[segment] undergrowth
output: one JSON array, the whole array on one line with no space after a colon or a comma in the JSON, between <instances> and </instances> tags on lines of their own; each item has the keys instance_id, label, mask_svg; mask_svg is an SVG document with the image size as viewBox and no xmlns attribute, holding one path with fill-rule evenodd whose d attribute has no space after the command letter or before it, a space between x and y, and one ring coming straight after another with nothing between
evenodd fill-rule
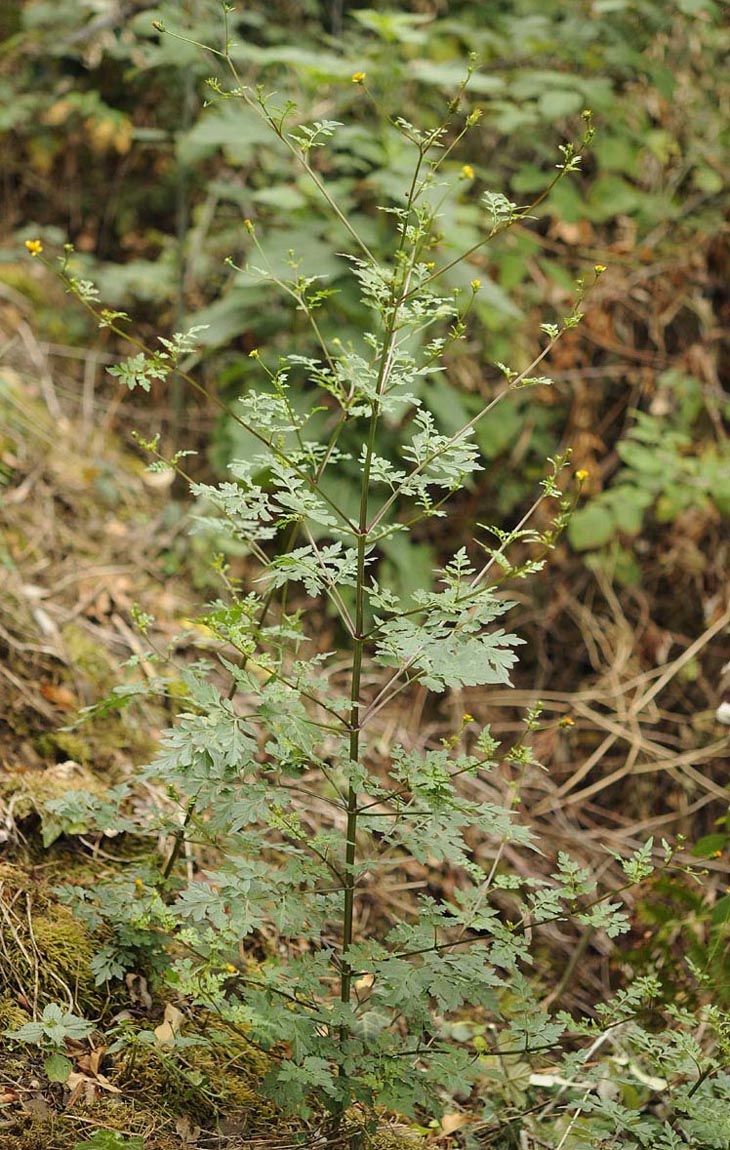
<instances>
[{"instance_id":1,"label":"undergrowth","mask_svg":"<svg viewBox=\"0 0 730 1150\"><path fill-rule=\"evenodd\" d=\"M156 676L118 689L86 717L131 704L150 689L168 697L177 714L142 778L156 805L142 810L124 781L102 796L77 788L44 803L60 827L91 826L167 844L161 863L151 850L104 881L60 888L82 928L106 937L89 962L99 988L143 970L168 1007L157 1029L118 1025L108 1045L131 1079L155 1065L182 1096L196 1088L198 1111L213 1122L221 1104L205 1073L213 1052L234 1043L258 1070L257 1091L291 1119L323 1122L329 1138L363 1146L386 1110L405 1116L425 1136L447 1111L469 1112L464 1145L521 1146L528 1139L557 1148L652 1146L661 1150L730 1145L729 1019L718 1007L663 1005L656 975L635 977L578 1016L549 1008L539 974L541 927L561 922L612 940L629 929L621 893L674 863L671 845L650 841L620 863L624 885L603 891L589 869L561 851L548 878L531 873L530 856L548 850L521 815L521 785L536 765L531 739L544 726L539 706L525 716L523 737L505 747L468 715L440 746L383 745L374 735L384 714L419 689L431 693L508 686L522 640L507 627L515 587L538 572L571 519L587 475L572 471L568 454L549 460L531 507L511 531L484 525L456 548L433 579L408 591L388 577L387 550L426 522L447 517L452 496L472 484L483 463L475 432L524 389L549 387L542 363L582 318L585 296L604 268L575 284L573 307L542 327L544 346L531 364L496 364L503 385L461 427L446 430L421 399L423 383L444 371L482 286L476 278L461 292L443 287L446 273L532 216L553 189L578 170L592 135L590 112L584 112L579 140L561 146L553 176L527 207L495 190L481 193L481 238L466 251L453 251L440 228L441 213L471 165L458 162L480 110L467 107L473 64L438 125L425 130L399 117L389 124L394 149L412 156L408 182L379 209L392 228L382 254L353 226L320 173L318 157L344 126L333 120L306 121L294 105L242 82L227 35L223 51L208 49L228 73L209 80L210 100L255 112L341 227L346 259L369 321L350 343L325 334L329 284L290 253L285 275L274 271L254 220L243 220L252 258L239 272L278 288L307 319L307 337L284 355L265 346L250 351L261 381L228 409L243 446L223 484L192 483L196 531L215 541L219 597L198 621L211 637L207 656L180 668L151 646L131 662L156 668ZM125 313L103 307L94 284L76 275L70 244L60 259L61 280L99 324L131 343L135 354L109 372L128 388L150 390L176 376L198 391L202 385L185 367L197 347L195 327L147 347L129 331ZM46 1048L46 1070L61 1076L65 1045L88 1037L83 1020L50 1004L11 1036ZM407 859L427 876L416 893L369 929L367 907ZM507 772L513 796L508 804L468 798L461 783ZM158 439L141 444L155 457L151 468L185 474L185 450L168 455ZM335 622L336 648L319 643L316 624L326 610ZM231 556L246 554L246 585L234 575ZM436 880L447 869L456 878L449 893ZM137 611L139 633L148 637L152 620ZM351 81L367 95L367 75L356 71ZM29 240L30 256L43 257L42 242Z\"/></svg>"}]
</instances>

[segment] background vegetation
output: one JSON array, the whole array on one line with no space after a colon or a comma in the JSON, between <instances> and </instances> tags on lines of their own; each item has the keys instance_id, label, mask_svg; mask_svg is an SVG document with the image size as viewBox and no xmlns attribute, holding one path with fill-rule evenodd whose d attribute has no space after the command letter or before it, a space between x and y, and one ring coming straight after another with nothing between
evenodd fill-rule
<instances>
[{"instance_id":1,"label":"background vegetation","mask_svg":"<svg viewBox=\"0 0 730 1150\"><path fill-rule=\"evenodd\" d=\"M568 311L576 278L605 265L581 326L559 343L550 362L554 388L519 393L476 433L488 466L463 488L448 519L426 522L403 548L395 535L388 548L389 579L406 594L487 521L508 529L529 506L547 458L572 448L574 467L588 471L583 502L545 572L519 598L515 630L528 640L512 692L465 691L434 706L424 698L383 722L382 741L429 747L453 732L466 711L510 741L538 698L549 719L535 738L535 754L547 770L530 773L522 792L525 820L611 882L611 851L631 852L650 835L685 838L684 863L703 861L701 881L675 867L631 894L632 930L620 940L575 925L546 934L539 972L546 998L583 1012L632 973L660 973L665 1001L692 1011L727 1003L726 789L727 739L720 716L730 650L727 572L730 567L728 136L730 132L727 13L711 0L504 1L488 7L428 0L393 8L271 1L231 14L237 64L245 79L345 126L315 165L348 220L377 252L386 253L389 232L377 205L402 193L406 158L384 126L383 110L431 128L454 97L470 52L479 60L469 89L483 116L451 169L461 188L441 220L445 250L464 251L478 240L481 192L496 189L520 205L540 191L561 142L580 131L582 110L591 108L597 133L578 179L561 182L534 222L523 222L498 245L453 270L450 287L481 280L464 339L449 350L447 374L421 380L419 397L447 435L472 416L503 383L496 362L528 362L540 347L539 327ZM104 304L130 313L144 338L204 323L203 346L186 364L212 396L228 402L251 386L258 373L252 349L307 351L307 316L242 271L252 246L243 219L251 219L274 271L329 276L325 338L358 345L364 320L361 302L339 256L347 237L257 118L223 102L204 107L211 60L197 48L159 34L152 22L162 20L205 44L221 44L220 5L197 0L168 5L6 2L1 15L0 118L4 163L0 279L3 524L0 717L8 859L3 874L3 915L16 945L4 949L5 1023L14 1028L59 999L59 984L71 988L68 1010L96 1021L106 1009L87 974L92 941L74 933L46 982L48 938L69 922L52 889L63 870L96 875L110 843L55 819L51 804L73 780L102 796L147 757L166 718L148 702L133 720L112 716L93 729L59 732L79 705L95 703L126 675L119 661L146 653L134 624L139 609L156 616L155 642L164 647L211 591L210 544L186 536L187 495L144 474L130 434L163 432L164 449L196 448L185 467L196 480L211 480L251 446L216 404L170 386L124 396L103 371L129 349L90 320L23 251L23 240L39 237L47 252L73 241L81 273L98 283ZM182 1097L193 1125L251 1108L250 1082L159 1056L154 1069L179 1123ZM520 1145L459 1098L427 1136L444 1144ZM5 1068L6 1107L47 1123L68 1101L60 1086L38 1091L15 1063ZM93 1117L108 1089L81 1032L68 1034L65 1048ZM526 1068L507 1068L496 1059L490 1073L516 1115L529 1110L535 1087ZM150 1029L162 1023L141 982L128 983L113 1008L151 1013ZM103 1106L98 1124L145 1132L149 1099L139 1097L117 1122ZM651 1109L657 1085L639 1081L621 1094L639 1118ZM727 1146L730 1134L695 1130L689 1145ZM591 1145L640 1146L640 1133L614 1132ZM193 658L206 636L192 625L179 656ZM322 613L323 648L342 642L333 617ZM73 1147L81 1128L55 1125L58 1146ZM124 1099L145 1093L123 1060ZM151 1147L176 1128L165 1112ZM392 890L382 887L377 913L387 917ZM345 504L357 494L344 473L340 498ZM228 555L244 579L247 558ZM35 922L32 945L20 921ZM36 1145L12 1128L19 1147ZM401 883L424 881L417 867Z\"/></svg>"}]
</instances>

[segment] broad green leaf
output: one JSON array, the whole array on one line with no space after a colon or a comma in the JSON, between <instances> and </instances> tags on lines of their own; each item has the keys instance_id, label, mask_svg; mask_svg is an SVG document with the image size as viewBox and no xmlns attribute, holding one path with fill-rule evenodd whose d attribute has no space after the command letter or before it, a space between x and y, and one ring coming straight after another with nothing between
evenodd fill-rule
<instances>
[{"instance_id":1,"label":"broad green leaf","mask_svg":"<svg viewBox=\"0 0 730 1150\"><path fill-rule=\"evenodd\" d=\"M73 1069L73 1065L70 1059L59 1053L53 1053L44 1060L44 1070L50 1082L65 1083Z\"/></svg>"},{"instance_id":2,"label":"broad green leaf","mask_svg":"<svg viewBox=\"0 0 730 1150\"><path fill-rule=\"evenodd\" d=\"M571 518L568 528L568 535L571 545L578 551L587 550L602 547L612 539L616 531L616 522L608 509L598 503L594 502L576 511Z\"/></svg>"}]
</instances>

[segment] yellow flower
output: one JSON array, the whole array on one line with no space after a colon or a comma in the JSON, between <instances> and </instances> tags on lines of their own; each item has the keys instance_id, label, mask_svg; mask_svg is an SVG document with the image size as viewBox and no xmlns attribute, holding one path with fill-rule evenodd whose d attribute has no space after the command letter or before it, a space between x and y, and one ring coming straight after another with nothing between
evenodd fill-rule
<instances>
[{"instance_id":1,"label":"yellow flower","mask_svg":"<svg viewBox=\"0 0 730 1150\"><path fill-rule=\"evenodd\" d=\"M474 722L474 719L472 715L468 713L462 714L462 723L467 724Z\"/></svg>"},{"instance_id":2,"label":"yellow flower","mask_svg":"<svg viewBox=\"0 0 730 1150\"><path fill-rule=\"evenodd\" d=\"M253 348L249 353L249 358L257 359L261 356L258 348Z\"/></svg>"},{"instance_id":3,"label":"yellow flower","mask_svg":"<svg viewBox=\"0 0 730 1150\"><path fill-rule=\"evenodd\" d=\"M590 472L584 469L579 469L581 470L576 471L576 479L581 483L585 482L589 477Z\"/></svg>"},{"instance_id":4,"label":"yellow flower","mask_svg":"<svg viewBox=\"0 0 730 1150\"><path fill-rule=\"evenodd\" d=\"M566 716L561 718L558 724L559 728L572 728L575 724L575 720L570 716Z\"/></svg>"},{"instance_id":5,"label":"yellow flower","mask_svg":"<svg viewBox=\"0 0 730 1150\"><path fill-rule=\"evenodd\" d=\"M36 239L25 241L25 246L32 257L36 257L43 252L43 246L40 240Z\"/></svg>"},{"instance_id":6,"label":"yellow flower","mask_svg":"<svg viewBox=\"0 0 730 1150\"><path fill-rule=\"evenodd\" d=\"M475 173L473 167L468 164L464 164L461 169L461 177L466 180L470 180L474 179Z\"/></svg>"},{"instance_id":7,"label":"yellow flower","mask_svg":"<svg viewBox=\"0 0 730 1150\"><path fill-rule=\"evenodd\" d=\"M353 73L351 79L353 83L362 85L367 77L366 73L361 71L357 71Z\"/></svg>"},{"instance_id":8,"label":"yellow flower","mask_svg":"<svg viewBox=\"0 0 730 1150\"><path fill-rule=\"evenodd\" d=\"M601 264L596 264L593 269L596 275L600 275L606 271L606 266Z\"/></svg>"},{"instance_id":9,"label":"yellow flower","mask_svg":"<svg viewBox=\"0 0 730 1150\"><path fill-rule=\"evenodd\" d=\"M476 293L480 289L481 285L481 280L475 277L470 283L472 291Z\"/></svg>"},{"instance_id":10,"label":"yellow flower","mask_svg":"<svg viewBox=\"0 0 730 1150\"><path fill-rule=\"evenodd\" d=\"M237 974L238 970L235 965L228 963L225 968L226 972L230 974Z\"/></svg>"}]
</instances>

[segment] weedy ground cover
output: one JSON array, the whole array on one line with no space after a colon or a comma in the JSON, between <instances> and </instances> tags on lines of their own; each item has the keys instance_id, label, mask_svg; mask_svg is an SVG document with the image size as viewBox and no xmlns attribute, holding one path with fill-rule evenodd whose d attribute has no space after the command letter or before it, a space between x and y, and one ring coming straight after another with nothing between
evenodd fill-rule
<instances>
[{"instance_id":1,"label":"weedy ground cover","mask_svg":"<svg viewBox=\"0 0 730 1150\"><path fill-rule=\"evenodd\" d=\"M728 1022L717 1008L704 1012L717 1044L711 1054L697 1042L695 1013L668 1006L666 1028L645 1024L662 990L650 973L578 1016L551 1012L539 965L541 928L561 922L613 938L628 928L618 889L601 893L591 870L561 851L546 874L531 871L529 858L545 850L519 809L524 777L537 766L531 740L544 728L539 706L526 713L524 736L504 747L467 715L439 747L379 746L377 720L416 693L507 687L522 639L506 625L516 587L535 576L568 523L587 475L572 472L568 455L550 460L532 506L511 531L486 525L455 548L433 579L407 593L387 578L386 544L448 514L449 500L471 483L483 464L474 432L523 389L550 386L542 361L580 321L587 285L575 283L575 304L559 321L543 324L544 347L531 364L496 364L503 385L462 426L446 432L420 397L423 381L439 374L465 333L480 281L459 292L442 286L449 270L533 215L550 190L578 169L592 129L586 112L580 144L562 146L554 176L531 204L522 208L497 190L482 193L482 236L469 250L453 253L440 230L440 215L465 167L456 158L479 116L467 106L469 74L440 124L426 130L399 118L388 129L413 159L404 192L380 206L393 228L383 256L353 227L319 173L316 158L343 126L332 120L305 121L294 106L240 81L229 46L216 54L233 76L209 83L213 98L256 112L338 220L367 323L350 343L323 333L329 286L290 255L284 276L271 268L254 220L244 220L252 255L246 272L288 295L307 319L308 335L293 351L250 350L261 378L227 412L247 437L223 484L192 482L197 532L217 540L220 595L199 620L211 638L206 655L173 675L152 647L134 660L158 668L150 687L168 697L177 713L142 778L159 801L140 811L129 782L100 797L80 789L45 803L61 828L81 824L167 844L161 862L151 852L108 880L60 890L88 931L106 934L90 965L101 987L143 970L171 998L163 1022L152 1032L121 1026L108 1051L130 1063L161 1047L170 1066L199 1067L209 1050L234 1040L256 1052L263 1093L285 1113L320 1122L330 1138L365 1144L384 1107L423 1125L455 1106L476 1110L476 1141L517 1146L523 1134L567 1147L603 1145L682 1147L721 1129ZM177 375L195 389L201 386L184 364L197 345L195 328L145 347L127 330L125 313L102 307L95 285L77 275L70 246L59 262L62 281L102 326L136 346L132 356L109 371L125 386L147 390ZM45 1047L47 1075L66 1073L62 1046L87 1037L89 1023L50 1003L38 1019L14 1029L13 1038ZM412 860L427 877L400 917L373 915L374 892ZM649 841L619 863L628 887L671 863L672 849ZM466 784L500 771L510 779L510 803L471 798ZM170 455L158 439L141 444L156 457L153 468L185 475L185 450ZM121 687L97 710L130 704L149 684ZM325 610L335 621L336 647L323 649L315 629ZM427 881L446 867L455 879L448 894ZM233 554L246 554L246 583L241 584L229 565ZM643 1102L660 1091L671 1110L656 1113ZM152 620L137 611L139 633L148 635ZM44 257L42 242L29 240L30 256ZM351 82L365 89L368 76L357 71Z\"/></svg>"}]
</instances>

